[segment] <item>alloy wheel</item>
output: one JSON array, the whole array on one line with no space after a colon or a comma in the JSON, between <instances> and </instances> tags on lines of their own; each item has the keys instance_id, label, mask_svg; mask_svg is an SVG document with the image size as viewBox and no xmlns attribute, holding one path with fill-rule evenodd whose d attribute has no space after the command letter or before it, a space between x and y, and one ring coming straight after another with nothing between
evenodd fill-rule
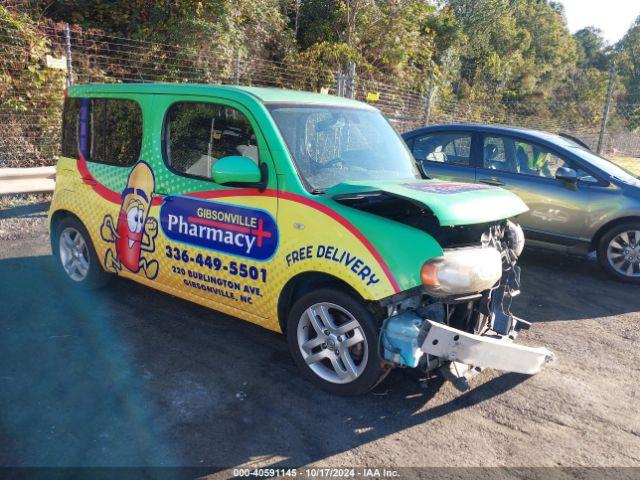
<instances>
[{"instance_id":1,"label":"alloy wheel","mask_svg":"<svg viewBox=\"0 0 640 480\"><path fill-rule=\"evenodd\" d=\"M85 279L89 272L90 264L88 247L86 242L81 233L73 227L67 227L60 233L59 244L59 248L60 260L63 268L67 275L73 280L79 282Z\"/></svg>"},{"instance_id":2,"label":"alloy wheel","mask_svg":"<svg viewBox=\"0 0 640 480\"><path fill-rule=\"evenodd\" d=\"M302 315L297 327L297 341L303 359L312 371L321 378L332 383L342 384L353 382L362 374L367 364L368 356L368 344L361 325L352 314L345 309L335 304L324 302L311 305Z\"/></svg>"},{"instance_id":3,"label":"alloy wheel","mask_svg":"<svg viewBox=\"0 0 640 480\"><path fill-rule=\"evenodd\" d=\"M625 277L632 278L640 278L640 230L630 230L621 232L612 238L607 247L607 259L611 267L619 274Z\"/></svg>"}]
</instances>

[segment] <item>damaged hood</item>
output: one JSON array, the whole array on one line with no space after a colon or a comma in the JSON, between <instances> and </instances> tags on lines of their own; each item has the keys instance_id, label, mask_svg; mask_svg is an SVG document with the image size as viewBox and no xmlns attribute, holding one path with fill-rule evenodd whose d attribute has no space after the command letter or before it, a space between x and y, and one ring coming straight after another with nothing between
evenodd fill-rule
<instances>
[{"instance_id":1,"label":"damaged hood","mask_svg":"<svg viewBox=\"0 0 640 480\"><path fill-rule=\"evenodd\" d=\"M418 206L428 207L442 226L466 225L496 221L513 217L525 212L529 209L518 196L504 189L481 184L473 184L433 180L406 179L389 181L359 181L341 183L325 191L337 201L345 199L379 195L406 200Z\"/></svg>"}]
</instances>

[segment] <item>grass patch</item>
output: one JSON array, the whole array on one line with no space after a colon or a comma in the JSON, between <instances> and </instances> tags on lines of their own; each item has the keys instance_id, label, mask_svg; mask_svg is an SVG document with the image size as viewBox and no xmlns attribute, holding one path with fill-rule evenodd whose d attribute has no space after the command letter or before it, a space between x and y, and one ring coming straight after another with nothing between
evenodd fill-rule
<instances>
[{"instance_id":1,"label":"grass patch","mask_svg":"<svg viewBox=\"0 0 640 480\"><path fill-rule=\"evenodd\" d=\"M616 156L612 155L607 157L611 161L624 168L632 173L637 176L640 176L640 158L635 157Z\"/></svg>"}]
</instances>

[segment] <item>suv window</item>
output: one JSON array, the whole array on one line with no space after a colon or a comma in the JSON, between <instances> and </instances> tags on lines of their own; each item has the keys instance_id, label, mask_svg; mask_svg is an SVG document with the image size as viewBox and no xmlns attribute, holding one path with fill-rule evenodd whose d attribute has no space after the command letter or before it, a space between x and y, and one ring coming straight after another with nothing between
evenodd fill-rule
<instances>
[{"instance_id":1,"label":"suv window","mask_svg":"<svg viewBox=\"0 0 640 480\"><path fill-rule=\"evenodd\" d=\"M439 133L415 138L413 143L412 152L416 160L434 162L455 164L469 166L470 162L471 147L472 139L471 134L465 133Z\"/></svg>"},{"instance_id":2,"label":"suv window","mask_svg":"<svg viewBox=\"0 0 640 480\"><path fill-rule=\"evenodd\" d=\"M75 158L81 150L87 161L125 167L132 166L139 158L142 141L142 110L136 101L124 99L98 98L92 99L68 98L65 102L63 121L62 155Z\"/></svg>"},{"instance_id":3,"label":"suv window","mask_svg":"<svg viewBox=\"0 0 640 480\"><path fill-rule=\"evenodd\" d=\"M211 180L211 168L219 158L237 155L249 157L258 164L259 158L256 137L249 121L241 112L234 108L219 104L200 102L178 102L171 106L166 118L165 135L166 160L170 168L178 173Z\"/></svg>"}]
</instances>

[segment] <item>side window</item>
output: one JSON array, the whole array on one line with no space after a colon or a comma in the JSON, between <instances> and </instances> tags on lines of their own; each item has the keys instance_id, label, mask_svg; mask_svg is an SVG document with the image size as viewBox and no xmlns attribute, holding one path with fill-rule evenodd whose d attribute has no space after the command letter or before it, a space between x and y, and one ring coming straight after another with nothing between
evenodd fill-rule
<instances>
[{"instance_id":1,"label":"side window","mask_svg":"<svg viewBox=\"0 0 640 480\"><path fill-rule=\"evenodd\" d=\"M61 155L66 157L77 158L80 151L87 161L118 166L131 166L139 159L142 137L142 113L139 105L134 100L116 99L67 98L64 105Z\"/></svg>"},{"instance_id":2,"label":"side window","mask_svg":"<svg viewBox=\"0 0 640 480\"><path fill-rule=\"evenodd\" d=\"M89 105L90 111L90 127L91 146L88 161L118 166L127 167L131 166L139 159L142 140L142 112L138 103L132 100L104 98L90 99ZM83 108L86 102L81 103L81 118ZM80 126L82 131L82 120Z\"/></svg>"},{"instance_id":3,"label":"side window","mask_svg":"<svg viewBox=\"0 0 640 480\"><path fill-rule=\"evenodd\" d=\"M483 167L487 169L511 172L516 172L517 170L514 162L510 155L507 152L507 145L511 145L508 140L500 137L485 137L483 143Z\"/></svg>"},{"instance_id":4,"label":"side window","mask_svg":"<svg viewBox=\"0 0 640 480\"><path fill-rule=\"evenodd\" d=\"M243 114L234 108L218 104L199 102L178 102L171 106L166 118L165 135L166 160L170 168L179 173L207 179L211 179L211 168L219 158L237 155L249 157L258 164L259 160L256 137L249 121Z\"/></svg>"},{"instance_id":5,"label":"side window","mask_svg":"<svg viewBox=\"0 0 640 480\"><path fill-rule=\"evenodd\" d=\"M554 179L558 168L563 167L573 168L570 162L560 157L550 150L543 146L518 139L506 137L486 137L484 141L484 168L544 178ZM584 181L590 181L591 176L578 168L578 177Z\"/></svg>"},{"instance_id":6,"label":"side window","mask_svg":"<svg viewBox=\"0 0 640 480\"><path fill-rule=\"evenodd\" d=\"M413 144L412 152L416 160L463 165L466 166L470 165L471 139L471 135L464 133L453 134L451 133L439 133L416 138Z\"/></svg>"}]
</instances>

